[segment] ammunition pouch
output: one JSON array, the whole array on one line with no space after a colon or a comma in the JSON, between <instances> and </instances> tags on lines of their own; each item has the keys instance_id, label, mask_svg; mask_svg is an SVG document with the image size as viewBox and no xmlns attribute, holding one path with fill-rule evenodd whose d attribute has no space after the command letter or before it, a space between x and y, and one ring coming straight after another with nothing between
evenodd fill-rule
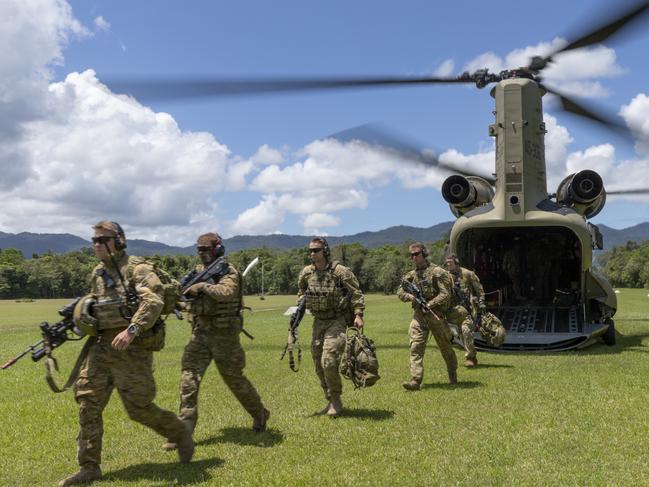
<instances>
[{"instance_id":1,"label":"ammunition pouch","mask_svg":"<svg viewBox=\"0 0 649 487\"><path fill-rule=\"evenodd\" d=\"M139 342L139 346L145 350L154 352L162 350L164 348L166 335L165 323L163 319L158 319L153 327L139 334L135 341Z\"/></svg>"}]
</instances>

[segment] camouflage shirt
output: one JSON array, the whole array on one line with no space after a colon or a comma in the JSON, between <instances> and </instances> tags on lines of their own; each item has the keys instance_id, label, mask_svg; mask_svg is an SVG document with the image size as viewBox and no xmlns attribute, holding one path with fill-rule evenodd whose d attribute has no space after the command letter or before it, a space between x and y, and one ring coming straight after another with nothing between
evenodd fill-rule
<instances>
[{"instance_id":1,"label":"camouflage shirt","mask_svg":"<svg viewBox=\"0 0 649 487\"><path fill-rule=\"evenodd\" d=\"M308 265L301 272L298 279L298 301L306 295L306 306L316 318L341 314L351 308L356 315L364 312L364 296L360 289L358 280L350 269L334 261L328 264L326 268L318 271L314 265Z\"/></svg>"},{"instance_id":2,"label":"camouflage shirt","mask_svg":"<svg viewBox=\"0 0 649 487\"><path fill-rule=\"evenodd\" d=\"M125 309L126 299L126 291L116 269L111 262L101 263L95 267L91 275L91 293L97 298L97 304L94 308L94 313L99 322L99 329L127 327L130 322L124 316L132 313L131 323L138 325L143 332L153 326L158 318L163 307L163 286L151 265L135 257L128 257L124 251L115 252L115 261L127 287L133 288L139 299L139 304L136 310L129 310Z\"/></svg>"},{"instance_id":3,"label":"camouflage shirt","mask_svg":"<svg viewBox=\"0 0 649 487\"><path fill-rule=\"evenodd\" d=\"M445 270L437 265L428 263L427 266L415 269L406 273L403 279L414 283L421 291L429 306L434 309L446 310L451 303L451 294L452 282L450 274ZM409 301L407 292L406 294L401 285L396 293L399 299L405 302ZM415 307L414 301L412 306Z\"/></svg>"},{"instance_id":4,"label":"camouflage shirt","mask_svg":"<svg viewBox=\"0 0 649 487\"><path fill-rule=\"evenodd\" d=\"M459 289L469 300L473 307L477 301L478 306L485 306L485 293L478 277L474 272L460 266L457 271L451 273L454 287ZM455 296L454 298L454 305L462 304Z\"/></svg>"}]
</instances>

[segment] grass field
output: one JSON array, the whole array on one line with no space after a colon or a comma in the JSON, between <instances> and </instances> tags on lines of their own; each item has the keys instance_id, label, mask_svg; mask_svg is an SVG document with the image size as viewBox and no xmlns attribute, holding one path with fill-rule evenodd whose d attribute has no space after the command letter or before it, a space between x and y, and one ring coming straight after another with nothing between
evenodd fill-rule
<instances>
[{"instance_id":1,"label":"grass field","mask_svg":"<svg viewBox=\"0 0 649 487\"><path fill-rule=\"evenodd\" d=\"M297 373L290 372L287 361L278 361L286 337L287 319L283 314L293 297L247 298L255 312L247 315L246 327L255 337L254 342L242 337L247 356L246 372L272 413L269 431L260 435L250 432L251 420L223 384L215 368L210 368L201 388L201 418L195 434L197 449L191 465L177 465L175 455L161 451L162 437L129 420L116 393L104 412L103 486L236 485L649 485L649 386L649 300L646 290L621 290L619 296L619 310L616 321L619 334L615 348L599 344L583 351L544 355L524 354L479 354L480 366L470 371L460 366L458 387L448 386L443 360L431 342L426 355L423 391L409 394L399 384L408 377L408 338L409 308L394 297L374 295L367 298L367 333L377 342L382 378L373 388L356 391L345 381L345 415L336 419L310 416L324 405L308 349L311 317L302 322L303 368ZM76 469L77 408L71 393L53 394L45 384L43 363L33 364L28 356L8 370L0 371L0 486L56 485L57 481ZM2 362L38 339L37 322L56 319L56 310L65 300L18 303L0 300L0 358ZM169 321L167 347L155 357L158 405L175 411L178 406L177 393L181 352L189 334L186 322ZM69 371L81 345L68 342L56 352L65 375Z\"/></svg>"}]
</instances>

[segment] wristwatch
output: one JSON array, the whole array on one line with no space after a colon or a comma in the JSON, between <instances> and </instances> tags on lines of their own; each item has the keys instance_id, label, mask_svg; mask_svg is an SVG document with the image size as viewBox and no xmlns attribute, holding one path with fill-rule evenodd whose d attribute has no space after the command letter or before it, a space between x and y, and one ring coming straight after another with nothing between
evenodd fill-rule
<instances>
[{"instance_id":1,"label":"wristwatch","mask_svg":"<svg viewBox=\"0 0 649 487\"><path fill-rule=\"evenodd\" d=\"M134 335L136 336L139 334L140 330L140 326L136 324L132 323L127 327L127 331L130 335Z\"/></svg>"}]
</instances>

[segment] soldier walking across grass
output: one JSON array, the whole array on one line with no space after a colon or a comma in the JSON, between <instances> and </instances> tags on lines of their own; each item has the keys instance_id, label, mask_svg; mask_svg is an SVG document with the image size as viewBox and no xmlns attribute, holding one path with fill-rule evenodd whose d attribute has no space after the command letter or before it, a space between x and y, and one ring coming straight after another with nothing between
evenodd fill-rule
<instances>
[{"instance_id":1,"label":"soldier walking across grass","mask_svg":"<svg viewBox=\"0 0 649 487\"><path fill-rule=\"evenodd\" d=\"M400 300L406 302L412 302L414 313L409 327L410 347L410 369L411 379L402 384L405 389L412 391L420 390L424 372L423 361L428 338L432 335L445 361L450 384L457 384L457 358L451 344L451 332L444 319L444 313L451 301L451 279L450 274L440 267L429 262L427 249L423 243L416 242L410 245L409 249L411 258L415 265L415 269L407 273L402 279L416 285L424 299L430 311L424 309L416 303L414 295L403 290L403 285L399 287L397 295Z\"/></svg>"},{"instance_id":2,"label":"soldier walking across grass","mask_svg":"<svg viewBox=\"0 0 649 487\"><path fill-rule=\"evenodd\" d=\"M93 271L91 277L91 294L80 300L75 311L75 324L90 335L86 357L74 387L75 398L79 405L78 461L81 470L58 483L60 487L88 483L102 478L100 469L103 431L102 413L114 388L118 392L130 418L177 442L180 462L189 462L195 450L190 430L172 412L161 409L154 404L155 388L152 366L152 350L160 348L161 332L158 319L164 303L162 284L152 266L140 260L133 260L125 254L126 240L121 226L114 222L102 221L94 226L93 244L95 253L101 262Z\"/></svg>"},{"instance_id":3,"label":"soldier walking across grass","mask_svg":"<svg viewBox=\"0 0 649 487\"><path fill-rule=\"evenodd\" d=\"M465 350L465 367L475 367L478 363L473 334L475 327L474 317L477 313L484 314L486 310L484 291L479 279L475 273L461 266L456 255L451 254L445 258L446 267L453 279L453 301L447 312L447 318L448 322L458 327L462 339L462 343Z\"/></svg>"},{"instance_id":4,"label":"soldier walking across grass","mask_svg":"<svg viewBox=\"0 0 649 487\"><path fill-rule=\"evenodd\" d=\"M345 345L346 328L350 326L363 329L364 298L355 275L350 269L331 259L329 245L324 237L315 237L309 244L308 251L312 264L305 267L301 272L298 279L298 302L302 299L306 299L306 307L314 317L311 350L316 372L328 404L319 413L334 417L339 415L343 408L341 399L342 383L339 367Z\"/></svg>"},{"instance_id":5,"label":"soldier walking across grass","mask_svg":"<svg viewBox=\"0 0 649 487\"><path fill-rule=\"evenodd\" d=\"M224 254L225 250L220 236L215 233L207 233L200 236L197 241L197 251L201 262L195 270L199 273L216 261L221 270L212 278L206 282L196 282L186 291L189 301L187 307L192 327L191 339L185 347L181 362L180 395L180 411L179 418L193 431L198 420L198 398L200 385L209 364L213 361L227 386L248 413L253 419L253 430L257 432L265 431L270 412L265 408L257 391L243 373L245 365L245 353L240 342L240 334L243 328L242 317L242 278L238 270L225 259ZM176 449L176 444L171 440L163 445L163 449L170 450Z\"/></svg>"}]
</instances>

